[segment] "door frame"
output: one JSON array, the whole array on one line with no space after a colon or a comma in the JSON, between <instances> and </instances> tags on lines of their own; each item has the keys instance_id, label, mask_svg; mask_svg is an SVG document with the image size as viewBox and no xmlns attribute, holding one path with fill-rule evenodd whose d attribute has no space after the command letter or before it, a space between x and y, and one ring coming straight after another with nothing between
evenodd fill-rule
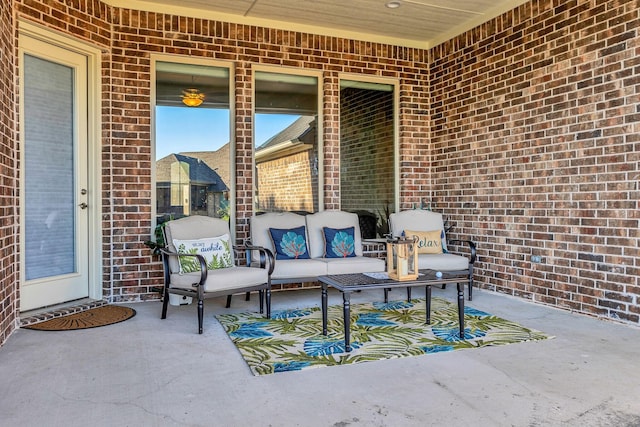
<instances>
[{"instance_id":1,"label":"door frame","mask_svg":"<svg viewBox=\"0 0 640 427\"><path fill-rule=\"evenodd\" d=\"M101 65L101 50L89 44L69 37L53 30L19 19L18 23L18 47L22 37L29 37L68 50L87 57L87 151L88 186L87 202L92 209L88 212L88 297L97 300L103 300L102 259L102 227L101 223L102 211L101 195L102 187L101 148ZM20 220L20 284L26 283L24 261L25 245L24 238L21 234L25 218L21 209ZM24 177L24 165L20 161L20 188ZM24 116L24 105L22 102L19 107L20 121ZM24 192L21 191L20 205L23 206ZM23 142L23 129L20 133L21 145Z\"/></svg>"}]
</instances>

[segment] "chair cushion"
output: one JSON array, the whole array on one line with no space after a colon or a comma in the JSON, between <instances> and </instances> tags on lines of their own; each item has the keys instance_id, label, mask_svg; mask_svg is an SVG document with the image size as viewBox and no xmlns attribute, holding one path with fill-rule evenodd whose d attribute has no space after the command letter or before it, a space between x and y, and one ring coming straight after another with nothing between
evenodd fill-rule
<instances>
[{"instance_id":1,"label":"chair cushion","mask_svg":"<svg viewBox=\"0 0 640 427\"><path fill-rule=\"evenodd\" d=\"M382 272L386 271L386 265L385 261L381 259L362 256L355 256L357 257L337 258L323 258L317 259L326 263L327 274L344 274L355 273L378 272Z\"/></svg>"},{"instance_id":2,"label":"chair cushion","mask_svg":"<svg viewBox=\"0 0 640 427\"><path fill-rule=\"evenodd\" d=\"M467 257L448 253L444 253L440 254L418 254L418 269L430 269L438 271L465 270L469 269L469 260Z\"/></svg>"},{"instance_id":3,"label":"chair cushion","mask_svg":"<svg viewBox=\"0 0 640 427\"><path fill-rule=\"evenodd\" d=\"M444 221L441 213L425 210L415 209L394 213L389 216L389 226L393 237L401 237L406 230L423 231L442 230L443 234L442 241L442 246L443 252L447 252L446 236L444 234Z\"/></svg>"},{"instance_id":4,"label":"chair cushion","mask_svg":"<svg viewBox=\"0 0 640 427\"><path fill-rule=\"evenodd\" d=\"M292 259L309 259L309 254L306 239L306 226L300 226L300 227L289 229L269 228L269 232L271 237L273 246L275 250L277 260Z\"/></svg>"},{"instance_id":5,"label":"chair cushion","mask_svg":"<svg viewBox=\"0 0 640 427\"><path fill-rule=\"evenodd\" d=\"M350 227L338 229L327 227L323 227L323 233L325 245L325 249L324 258L338 258L355 257L354 236L355 227Z\"/></svg>"},{"instance_id":6,"label":"chair cushion","mask_svg":"<svg viewBox=\"0 0 640 427\"><path fill-rule=\"evenodd\" d=\"M436 254L443 253L443 236L444 232L441 230L423 231L404 230L405 237L410 238L414 237L417 238L417 252L427 254Z\"/></svg>"},{"instance_id":7,"label":"chair cushion","mask_svg":"<svg viewBox=\"0 0 640 427\"><path fill-rule=\"evenodd\" d=\"M205 258L207 269L210 270L232 267L233 263L231 252L230 236L227 234L221 236L215 237L190 240L173 239L173 244L178 253L200 254ZM195 257L179 257L180 273L198 272L201 266Z\"/></svg>"},{"instance_id":8,"label":"chair cushion","mask_svg":"<svg viewBox=\"0 0 640 427\"><path fill-rule=\"evenodd\" d=\"M215 218L197 215L194 215L166 222L163 229L165 241L170 252L178 252L173 243L173 239L188 240L193 240L205 238L211 238L230 234L228 222L219 218ZM170 257L169 262L171 272L179 272L179 267L178 259L174 257ZM234 254L231 252L232 262L234 265L233 258Z\"/></svg>"},{"instance_id":9,"label":"chair cushion","mask_svg":"<svg viewBox=\"0 0 640 427\"><path fill-rule=\"evenodd\" d=\"M266 284L268 281L268 273L267 269L236 266L208 271L208 276L204 287L205 292L231 291L257 285ZM184 274L171 274L171 287L176 288L197 289L191 285L200 281L200 273L188 273Z\"/></svg>"}]
</instances>

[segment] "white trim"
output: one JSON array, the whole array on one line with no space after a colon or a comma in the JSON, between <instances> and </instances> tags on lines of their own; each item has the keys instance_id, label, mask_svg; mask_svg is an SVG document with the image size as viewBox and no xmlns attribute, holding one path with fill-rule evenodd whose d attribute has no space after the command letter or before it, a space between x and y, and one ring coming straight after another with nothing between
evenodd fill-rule
<instances>
[{"instance_id":1,"label":"white trim","mask_svg":"<svg viewBox=\"0 0 640 427\"><path fill-rule=\"evenodd\" d=\"M157 62L204 66L214 68L224 68L228 70L229 76L229 142L229 174L230 180L228 184L229 188L230 218L232 241L235 241L235 232L236 208L236 143L235 120L235 66L233 61L216 60L209 58L199 58L168 54L159 54L155 53L150 56L151 63L150 78L150 113L151 161L151 182L152 186L151 197L151 240L155 240L154 232L156 225L156 136L156 80Z\"/></svg>"},{"instance_id":2,"label":"white trim","mask_svg":"<svg viewBox=\"0 0 640 427\"><path fill-rule=\"evenodd\" d=\"M389 85L393 87L393 100L394 134L394 147L393 151L394 155L394 212L399 212L400 206L400 152L399 129L399 105L400 99L399 95L400 81L396 78L382 77L348 73L338 73L339 85L342 80L348 80L376 84ZM338 126L338 131L340 135L340 129Z\"/></svg>"},{"instance_id":3,"label":"white trim","mask_svg":"<svg viewBox=\"0 0 640 427\"><path fill-rule=\"evenodd\" d=\"M255 142L255 93L256 83L255 78L256 72L274 73L314 77L317 79L317 105L316 109L317 117L316 121L318 161L318 211L324 211L324 140L323 131L324 127L323 112L324 87L323 84L323 74L322 70L313 70L290 67L251 64L252 94L252 165L253 181L252 192L252 210L256 210L255 201L257 180L255 174L256 169Z\"/></svg>"},{"instance_id":4,"label":"white trim","mask_svg":"<svg viewBox=\"0 0 640 427\"><path fill-rule=\"evenodd\" d=\"M71 51L86 58L87 112L86 134L87 138L87 181L87 202L90 207L88 215L88 286L89 298L99 300L103 299L102 248L102 167L101 160L102 134L101 59L102 50L90 44L67 36L58 32L18 18L17 25L19 46L21 37L27 37ZM20 284L24 283L24 269L20 268ZM24 117L23 104L20 103L20 117ZM25 220L21 218L21 225Z\"/></svg>"}]
</instances>

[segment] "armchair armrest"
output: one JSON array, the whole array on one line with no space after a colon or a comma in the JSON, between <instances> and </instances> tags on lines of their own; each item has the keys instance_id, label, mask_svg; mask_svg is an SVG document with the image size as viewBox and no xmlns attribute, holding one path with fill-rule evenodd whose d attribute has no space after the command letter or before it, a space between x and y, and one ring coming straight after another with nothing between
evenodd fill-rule
<instances>
[{"instance_id":1,"label":"armchair armrest","mask_svg":"<svg viewBox=\"0 0 640 427\"><path fill-rule=\"evenodd\" d=\"M179 254L175 252L170 251L163 247L161 248L159 247L158 249L162 255L165 275L165 282L168 283L170 282L170 270L169 259L173 257L177 258L180 257L196 257L200 266L200 282L191 284L194 287L198 287L202 285L206 282L208 275L208 271L205 258L199 254Z\"/></svg>"},{"instance_id":2,"label":"armchair armrest","mask_svg":"<svg viewBox=\"0 0 640 427\"><path fill-rule=\"evenodd\" d=\"M448 241L448 243L455 244L465 244L469 246L470 252L470 259L469 263L473 265L476 259L476 246L474 242L470 240L465 240L453 239Z\"/></svg>"},{"instance_id":3,"label":"armchair armrest","mask_svg":"<svg viewBox=\"0 0 640 427\"><path fill-rule=\"evenodd\" d=\"M243 246L236 246L236 248L244 250L246 254L247 265L251 265L253 262L251 252L255 251L258 252L259 259L255 261L257 261L260 268L268 268L268 275L271 276L275 265L275 261L273 253L268 249L264 247L260 246L253 245L248 239Z\"/></svg>"}]
</instances>

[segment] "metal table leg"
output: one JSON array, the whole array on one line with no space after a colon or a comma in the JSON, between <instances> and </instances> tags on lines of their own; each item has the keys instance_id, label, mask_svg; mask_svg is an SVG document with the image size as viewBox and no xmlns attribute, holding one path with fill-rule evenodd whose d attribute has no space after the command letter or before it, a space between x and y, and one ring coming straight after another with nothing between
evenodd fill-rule
<instances>
[{"instance_id":1,"label":"metal table leg","mask_svg":"<svg viewBox=\"0 0 640 427\"><path fill-rule=\"evenodd\" d=\"M322 327L323 335L327 335L327 288L328 284L322 283L321 293L322 297L321 296L322 315L323 329Z\"/></svg>"},{"instance_id":2,"label":"metal table leg","mask_svg":"<svg viewBox=\"0 0 640 427\"><path fill-rule=\"evenodd\" d=\"M344 325L345 347L345 352L351 352L350 339L350 292L343 292L343 305Z\"/></svg>"},{"instance_id":3,"label":"metal table leg","mask_svg":"<svg viewBox=\"0 0 640 427\"><path fill-rule=\"evenodd\" d=\"M457 283L458 297L458 306L459 328L459 335L461 339L465 338L464 328L465 330L464 321L464 283Z\"/></svg>"},{"instance_id":4,"label":"metal table leg","mask_svg":"<svg viewBox=\"0 0 640 427\"><path fill-rule=\"evenodd\" d=\"M425 300L426 308L426 324L430 324L431 303L431 286L427 285L426 287L425 285L426 302Z\"/></svg>"}]
</instances>

